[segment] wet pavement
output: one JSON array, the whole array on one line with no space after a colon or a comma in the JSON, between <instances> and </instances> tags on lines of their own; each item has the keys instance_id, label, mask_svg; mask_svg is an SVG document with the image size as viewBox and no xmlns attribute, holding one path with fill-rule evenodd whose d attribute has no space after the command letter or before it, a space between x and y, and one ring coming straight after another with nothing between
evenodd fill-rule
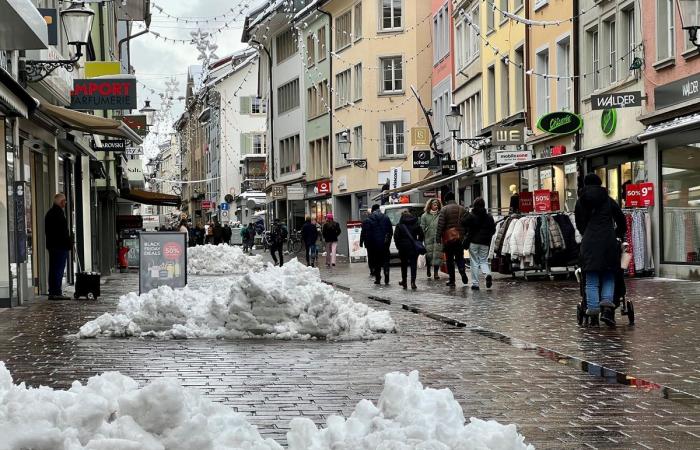
<instances>
[{"instance_id":1,"label":"wet pavement","mask_svg":"<svg viewBox=\"0 0 700 450\"><path fill-rule=\"evenodd\" d=\"M67 389L75 378L82 381L103 371L118 370L142 382L165 376L177 377L183 384L203 391L208 397L248 414L264 435L283 441L290 418L302 415L322 424L329 414L349 414L362 397L377 401L385 372L419 370L425 386L450 388L464 409L465 415L517 424L527 440L538 448L700 448L700 409L695 403L663 399L663 386L687 392L691 399L700 394L700 346L698 334L700 284L643 280L628 283L637 311L637 326L615 329L581 329L576 326L574 308L579 293L572 282L518 282L498 280L492 292L451 291L435 283L419 279L419 292L405 292L395 284L375 289L367 277L365 266L341 264L330 272L323 269L323 278L350 288L349 295L376 308L390 310L400 330L372 341L348 342L239 340L67 339L86 321L115 308L119 294L138 289L135 274L110 276L98 302L49 302L41 299L21 308L0 311L0 360L5 360L16 381ZM634 374L658 384L624 383L603 368ZM569 363L565 355L591 365L587 373ZM216 277L191 277L192 283L216 283ZM404 305L410 305L421 314L411 313Z\"/></svg>"}]
</instances>

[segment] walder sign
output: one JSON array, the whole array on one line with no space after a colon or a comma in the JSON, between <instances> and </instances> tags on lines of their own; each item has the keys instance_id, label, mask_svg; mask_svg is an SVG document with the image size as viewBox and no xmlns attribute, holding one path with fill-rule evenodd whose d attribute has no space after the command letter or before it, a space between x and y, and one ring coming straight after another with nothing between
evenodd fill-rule
<instances>
[{"instance_id":1,"label":"walder sign","mask_svg":"<svg viewBox=\"0 0 700 450\"><path fill-rule=\"evenodd\" d=\"M74 80L74 87L70 94L71 100L70 108L78 110L128 110L137 108L137 100L136 79L99 79L78 79Z\"/></svg>"}]
</instances>

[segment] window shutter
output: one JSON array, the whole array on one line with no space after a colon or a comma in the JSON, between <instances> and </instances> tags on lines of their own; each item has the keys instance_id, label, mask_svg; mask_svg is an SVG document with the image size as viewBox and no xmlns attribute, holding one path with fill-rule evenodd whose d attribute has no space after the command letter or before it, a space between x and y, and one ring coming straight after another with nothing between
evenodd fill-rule
<instances>
[{"instance_id":1,"label":"window shutter","mask_svg":"<svg viewBox=\"0 0 700 450\"><path fill-rule=\"evenodd\" d=\"M248 96L242 96L244 97L240 97L240 113L245 114L250 114L251 112L251 98Z\"/></svg>"},{"instance_id":2,"label":"window shutter","mask_svg":"<svg viewBox=\"0 0 700 450\"><path fill-rule=\"evenodd\" d=\"M249 134L245 133L241 133L240 135L241 143L240 148L241 156L247 155L247 154L251 153L251 148L252 144L251 141L251 137Z\"/></svg>"}]
</instances>

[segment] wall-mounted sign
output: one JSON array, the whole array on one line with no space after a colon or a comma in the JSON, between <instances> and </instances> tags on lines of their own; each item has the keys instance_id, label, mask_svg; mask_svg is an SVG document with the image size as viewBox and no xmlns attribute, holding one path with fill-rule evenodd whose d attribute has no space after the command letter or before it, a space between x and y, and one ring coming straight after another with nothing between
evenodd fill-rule
<instances>
[{"instance_id":1,"label":"wall-mounted sign","mask_svg":"<svg viewBox=\"0 0 700 450\"><path fill-rule=\"evenodd\" d=\"M669 106L697 98L700 98L700 72L688 77L654 88L655 108L660 109Z\"/></svg>"},{"instance_id":2,"label":"wall-mounted sign","mask_svg":"<svg viewBox=\"0 0 700 450\"><path fill-rule=\"evenodd\" d=\"M286 193L284 186L281 186L277 185L272 187L272 197L276 199L280 199L285 197L285 191Z\"/></svg>"},{"instance_id":3,"label":"wall-mounted sign","mask_svg":"<svg viewBox=\"0 0 700 450\"><path fill-rule=\"evenodd\" d=\"M85 78L93 78L112 75L119 75L121 72L121 63L118 61L87 61L84 68Z\"/></svg>"},{"instance_id":4,"label":"wall-mounted sign","mask_svg":"<svg viewBox=\"0 0 700 450\"><path fill-rule=\"evenodd\" d=\"M564 172L566 175L573 174L577 173L578 170L576 161L571 161L564 164Z\"/></svg>"},{"instance_id":5,"label":"wall-mounted sign","mask_svg":"<svg viewBox=\"0 0 700 450\"><path fill-rule=\"evenodd\" d=\"M525 135L524 126L513 126L509 127L499 126L494 126L492 132L492 145L524 145L525 141Z\"/></svg>"},{"instance_id":6,"label":"wall-mounted sign","mask_svg":"<svg viewBox=\"0 0 700 450\"><path fill-rule=\"evenodd\" d=\"M71 101L70 108L78 110L128 110L137 108L137 100L136 79L74 79L73 89L70 93Z\"/></svg>"},{"instance_id":7,"label":"wall-mounted sign","mask_svg":"<svg viewBox=\"0 0 700 450\"><path fill-rule=\"evenodd\" d=\"M140 136L146 136L148 133L147 124L147 120L145 115L137 115L121 116L117 115L112 118L118 121L120 120L126 124L130 128L136 132Z\"/></svg>"},{"instance_id":8,"label":"wall-mounted sign","mask_svg":"<svg viewBox=\"0 0 700 450\"><path fill-rule=\"evenodd\" d=\"M521 213L529 213L533 212L534 208L534 202L533 193L528 191L524 191L519 193L519 209Z\"/></svg>"},{"instance_id":9,"label":"wall-mounted sign","mask_svg":"<svg viewBox=\"0 0 700 450\"><path fill-rule=\"evenodd\" d=\"M184 288L187 283L187 234L176 232L141 232L139 242L139 292L144 293L164 285L173 288Z\"/></svg>"},{"instance_id":10,"label":"wall-mounted sign","mask_svg":"<svg viewBox=\"0 0 700 450\"><path fill-rule=\"evenodd\" d=\"M604 135L608 136L614 133L617 123L617 115L615 109L605 109L601 115L601 129Z\"/></svg>"},{"instance_id":11,"label":"wall-mounted sign","mask_svg":"<svg viewBox=\"0 0 700 450\"><path fill-rule=\"evenodd\" d=\"M448 176L455 175L457 172L457 161L455 160L450 160L444 161L443 159L441 167L441 174L444 176Z\"/></svg>"},{"instance_id":12,"label":"wall-mounted sign","mask_svg":"<svg viewBox=\"0 0 700 450\"><path fill-rule=\"evenodd\" d=\"M318 181L316 185L316 193L321 194L331 194L332 192L332 185L330 180L321 180L323 181Z\"/></svg>"},{"instance_id":13,"label":"wall-mounted sign","mask_svg":"<svg viewBox=\"0 0 700 450\"><path fill-rule=\"evenodd\" d=\"M513 151L508 150L504 151L496 151L496 164L510 164L518 162L530 161L532 157L531 151L527 150L523 150Z\"/></svg>"},{"instance_id":14,"label":"wall-mounted sign","mask_svg":"<svg viewBox=\"0 0 700 450\"><path fill-rule=\"evenodd\" d=\"M131 187L144 187L145 181L143 171L143 162L139 159L132 160L128 160L126 165L127 179Z\"/></svg>"},{"instance_id":15,"label":"wall-mounted sign","mask_svg":"<svg viewBox=\"0 0 700 450\"><path fill-rule=\"evenodd\" d=\"M126 144L125 140L117 139L107 140L105 139L101 141L101 146L95 146L92 148L96 151L107 151L124 152L126 149Z\"/></svg>"},{"instance_id":16,"label":"wall-mounted sign","mask_svg":"<svg viewBox=\"0 0 700 450\"><path fill-rule=\"evenodd\" d=\"M551 209L551 192L548 190L536 190L534 193L534 211L539 213L540 212L549 212Z\"/></svg>"},{"instance_id":17,"label":"wall-mounted sign","mask_svg":"<svg viewBox=\"0 0 700 450\"><path fill-rule=\"evenodd\" d=\"M583 125L583 119L578 115L570 112L560 111L558 112L553 112L540 117L537 124L537 128L545 132L562 135L571 134L580 130Z\"/></svg>"},{"instance_id":18,"label":"wall-mounted sign","mask_svg":"<svg viewBox=\"0 0 700 450\"><path fill-rule=\"evenodd\" d=\"M411 130L411 145L415 147L418 146L430 146L430 132L428 127L412 127Z\"/></svg>"},{"instance_id":19,"label":"wall-mounted sign","mask_svg":"<svg viewBox=\"0 0 700 450\"><path fill-rule=\"evenodd\" d=\"M125 150L125 155L128 156L138 156L143 155L143 148L141 147L126 147Z\"/></svg>"},{"instance_id":20,"label":"wall-mounted sign","mask_svg":"<svg viewBox=\"0 0 700 450\"><path fill-rule=\"evenodd\" d=\"M57 10L54 8L36 8L43 17L46 22L47 26L48 36L48 44L54 46L58 45L58 19Z\"/></svg>"},{"instance_id":21,"label":"wall-mounted sign","mask_svg":"<svg viewBox=\"0 0 700 450\"><path fill-rule=\"evenodd\" d=\"M287 200L303 200L305 195L305 190L303 186L291 185L286 187L287 195Z\"/></svg>"},{"instance_id":22,"label":"wall-mounted sign","mask_svg":"<svg viewBox=\"0 0 700 450\"><path fill-rule=\"evenodd\" d=\"M637 107L642 105L642 96L640 91L634 91L630 92L625 92L596 95L591 95L592 110L603 110L615 108Z\"/></svg>"},{"instance_id":23,"label":"wall-mounted sign","mask_svg":"<svg viewBox=\"0 0 700 450\"><path fill-rule=\"evenodd\" d=\"M430 163L431 152L428 150L422 150L418 151L413 151L413 168L417 168L420 169L424 168L428 168Z\"/></svg>"}]
</instances>

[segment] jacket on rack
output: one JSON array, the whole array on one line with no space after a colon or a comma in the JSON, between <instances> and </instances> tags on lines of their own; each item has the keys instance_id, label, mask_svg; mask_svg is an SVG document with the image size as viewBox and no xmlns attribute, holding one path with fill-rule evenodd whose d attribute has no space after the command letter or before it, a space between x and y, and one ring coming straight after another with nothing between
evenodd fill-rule
<instances>
[{"instance_id":1,"label":"jacket on rack","mask_svg":"<svg viewBox=\"0 0 700 450\"><path fill-rule=\"evenodd\" d=\"M559 226L552 216L547 216L550 237L551 247L554 250L563 250L566 248L563 236L561 230Z\"/></svg>"},{"instance_id":2,"label":"jacket on rack","mask_svg":"<svg viewBox=\"0 0 700 450\"><path fill-rule=\"evenodd\" d=\"M576 204L575 210L576 224L583 237L581 248L581 263L583 271L598 271L617 270L620 266L620 255L617 238L621 239L625 236L627 227L625 217L617 203L610 198L605 188L598 186L585 186Z\"/></svg>"},{"instance_id":3,"label":"jacket on rack","mask_svg":"<svg viewBox=\"0 0 700 450\"><path fill-rule=\"evenodd\" d=\"M474 208L471 213L467 214L462 221L462 227L466 230L468 242L471 244L476 244L488 246L490 245L492 236L493 236L496 230L495 223L493 217L487 212L485 208Z\"/></svg>"},{"instance_id":4,"label":"jacket on rack","mask_svg":"<svg viewBox=\"0 0 700 450\"><path fill-rule=\"evenodd\" d=\"M503 222L501 226L499 227L495 237L494 246L494 253L501 254L504 243L505 238L509 227L513 221L513 217L507 217Z\"/></svg>"}]
</instances>

